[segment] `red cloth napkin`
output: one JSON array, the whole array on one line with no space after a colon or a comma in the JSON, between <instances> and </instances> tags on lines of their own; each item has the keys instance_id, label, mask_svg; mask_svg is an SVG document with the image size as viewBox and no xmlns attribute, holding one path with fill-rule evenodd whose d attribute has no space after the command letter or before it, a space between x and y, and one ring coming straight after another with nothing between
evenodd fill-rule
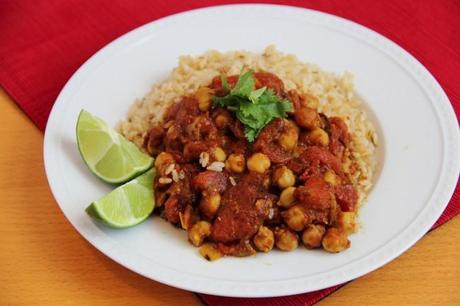
<instances>
[{"instance_id":1,"label":"red cloth napkin","mask_svg":"<svg viewBox=\"0 0 460 306\"><path fill-rule=\"evenodd\" d=\"M66 82L81 64L99 49L122 34L143 24L167 15L195 8L219 4L239 3L243 1L207 0L184 1L176 0L165 1L81 0L25 0L21 1L3 0L0 3L0 84L40 129L44 130L50 110L59 92ZM252 1L301 6L315 9L347 18L375 30L396 42L412 54L427 67L440 83L446 92L458 116L460 109L460 0L430 1L393 0L389 1L357 0L317 0L301 1L287 0L285 1ZM203 300L212 305L311 305L341 286L337 286L315 292L287 297L255 299L241 299L202 295ZM448 207L433 227L436 227L452 218L460 212L460 193L458 186Z\"/></svg>"}]
</instances>

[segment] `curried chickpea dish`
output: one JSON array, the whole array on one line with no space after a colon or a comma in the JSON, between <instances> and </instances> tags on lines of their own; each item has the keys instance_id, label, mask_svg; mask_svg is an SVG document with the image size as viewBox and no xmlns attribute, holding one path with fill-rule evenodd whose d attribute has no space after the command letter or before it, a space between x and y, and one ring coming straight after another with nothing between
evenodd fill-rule
<instances>
[{"instance_id":1,"label":"curried chickpea dish","mask_svg":"<svg viewBox=\"0 0 460 306\"><path fill-rule=\"evenodd\" d=\"M294 90L285 91L283 82L276 75L261 71L249 71L240 75L216 76L208 86L199 88L194 95L184 97L178 102L169 107L162 121L151 127L145 138L144 149L154 157L157 174L154 183L156 205L155 212L174 225L187 231L190 243L200 248L199 253L208 260L215 260L225 255L238 256L247 256L277 248L282 251L291 251L303 244L306 249L321 248L328 252L340 252L350 247L349 235L357 230L355 219L358 207L358 192L351 179L352 174L360 167L350 157L350 144L352 137L344 120L338 117L329 117L316 111L317 99L313 96L300 94Z\"/></svg>"}]
</instances>

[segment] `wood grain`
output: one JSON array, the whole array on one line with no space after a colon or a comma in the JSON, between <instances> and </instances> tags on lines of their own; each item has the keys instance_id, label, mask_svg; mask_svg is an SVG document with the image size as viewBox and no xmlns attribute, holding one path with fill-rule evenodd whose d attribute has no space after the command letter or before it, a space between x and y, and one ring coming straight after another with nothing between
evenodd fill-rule
<instances>
[{"instance_id":1,"label":"wood grain","mask_svg":"<svg viewBox=\"0 0 460 306\"><path fill-rule=\"evenodd\" d=\"M0 179L0 305L201 305L200 301L194 294L158 283L140 276L124 268L107 258L83 239L66 220L53 199L45 177L42 155L43 135L28 119L4 92L0 91ZM351 283L322 301L321 305L460 305L460 218L456 218L436 231L429 234L402 256L380 269Z\"/></svg>"}]
</instances>

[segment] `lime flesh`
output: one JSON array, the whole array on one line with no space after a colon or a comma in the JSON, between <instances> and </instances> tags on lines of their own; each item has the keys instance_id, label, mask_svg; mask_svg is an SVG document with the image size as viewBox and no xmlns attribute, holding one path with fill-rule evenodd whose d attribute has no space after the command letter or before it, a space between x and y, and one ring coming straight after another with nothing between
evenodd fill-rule
<instances>
[{"instance_id":1,"label":"lime flesh","mask_svg":"<svg viewBox=\"0 0 460 306\"><path fill-rule=\"evenodd\" d=\"M135 177L144 172L152 166L153 160L150 156L140 151L138 147L110 128L105 122L86 111L82 110L79 115L76 130L78 147L81 155L90 170L101 179L109 183L123 183Z\"/></svg>"},{"instance_id":2,"label":"lime flesh","mask_svg":"<svg viewBox=\"0 0 460 306\"><path fill-rule=\"evenodd\" d=\"M118 228L127 228L138 224L145 220L153 211L155 204L153 192L153 188L154 170L152 169L134 179L120 186L100 199L92 203L86 208L86 212L92 217L111 227Z\"/></svg>"}]
</instances>

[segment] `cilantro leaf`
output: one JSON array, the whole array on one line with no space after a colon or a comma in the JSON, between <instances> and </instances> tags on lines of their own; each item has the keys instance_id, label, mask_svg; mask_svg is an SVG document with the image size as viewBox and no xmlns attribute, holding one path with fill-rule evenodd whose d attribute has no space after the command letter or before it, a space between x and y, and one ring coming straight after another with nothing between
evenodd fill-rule
<instances>
[{"instance_id":1,"label":"cilantro leaf","mask_svg":"<svg viewBox=\"0 0 460 306\"><path fill-rule=\"evenodd\" d=\"M230 90L230 87L228 83L227 79L224 75L220 75L221 85L223 89L227 92L231 91Z\"/></svg>"},{"instance_id":2,"label":"cilantro leaf","mask_svg":"<svg viewBox=\"0 0 460 306\"><path fill-rule=\"evenodd\" d=\"M215 96L212 99L214 103L215 106L226 107L238 106L239 102L237 101L236 97L229 95L223 97Z\"/></svg>"},{"instance_id":3,"label":"cilantro leaf","mask_svg":"<svg viewBox=\"0 0 460 306\"><path fill-rule=\"evenodd\" d=\"M255 85L255 82L252 71L248 71L240 76L235 86L230 92L230 94L234 96L238 96L244 98L248 98L250 94L254 89Z\"/></svg>"},{"instance_id":4,"label":"cilantro leaf","mask_svg":"<svg viewBox=\"0 0 460 306\"><path fill-rule=\"evenodd\" d=\"M244 130L245 136L249 142L253 142L258 135L259 132L256 130L249 127L245 127L245 132Z\"/></svg>"},{"instance_id":5,"label":"cilantro leaf","mask_svg":"<svg viewBox=\"0 0 460 306\"><path fill-rule=\"evenodd\" d=\"M268 89L260 96L259 101L260 104L268 104L275 103L280 101L279 97L275 95L274 91L272 89Z\"/></svg>"},{"instance_id":6,"label":"cilantro leaf","mask_svg":"<svg viewBox=\"0 0 460 306\"><path fill-rule=\"evenodd\" d=\"M251 102L252 100L252 103L257 103L260 96L265 92L266 88L267 87L263 87L251 92L248 97Z\"/></svg>"},{"instance_id":7,"label":"cilantro leaf","mask_svg":"<svg viewBox=\"0 0 460 306\"><path fill-rule=\"evenodd\" d=\"M292 105L290 101L285 99L281 99L275 94L273 90L265 87L254 90L255 82L252 71L242 74L234 88L230 90L229 94L223 97L213 96L213 102L215 107L224 107L233 112L237 118L244 126L244 131L246 139L250 142L254 141L264 127L276 118L283 118L287 117L287 112L292 111ZM224 85L226 81L225 77L221 76L222 86L224 87L229 85Z\"/></svg>"},{"instance_id":8,"label":"cilantro leaf","mask_svg":"<svg viewBox=\"0 0 460 306\"><path fill-rule=\"evenodd\" d=\"M264 117L266 114L265 110L258 105L250 102L244 102L239 105L239 110L242 115L246 117L251 117L255 119L255 120L259 122L263 122L264 121Z\"/></svg>"},{"instance_id":9,"label":"cilantro leaf","mask_svg":"<svg viewBox=\"0 0 460 306\"><path fill-rule=\"evenodd\" d=\"M262 125L263 127L263 122L261 122L256 118L252 116L246 116L242 115L242 113L237 111L235 114L239 121L243 123L245 127L253 128L254 129L259 129Z\"/></svg>"},{"instance_id":10,"label":"cilantro leaf","mask_svg":"<svg viewBox=\"0 0 460 306\"><path fill-rule=\"evenodd\" d=\"M277 106L278 106L279 112L284 114L288 112L291 112L293 109L291 102L287 100L283 100L279 102Z\"/></svg>"}]
</instances>

